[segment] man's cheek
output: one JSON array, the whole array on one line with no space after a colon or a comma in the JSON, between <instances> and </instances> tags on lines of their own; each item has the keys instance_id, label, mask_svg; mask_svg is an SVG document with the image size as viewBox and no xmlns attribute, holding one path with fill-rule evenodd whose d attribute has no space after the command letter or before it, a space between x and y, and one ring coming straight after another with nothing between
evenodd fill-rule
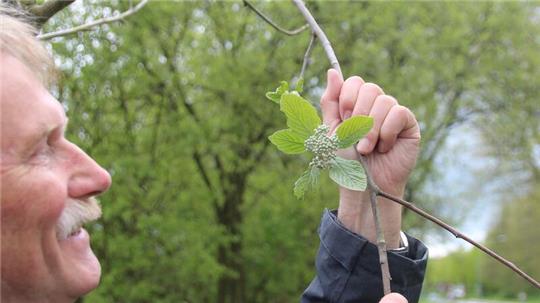
<instances>
[{"instance_id":1,"label":"man's cheek","mask_svg":"<svg viewBox=\"0 0 540 303\"><path fill-rule=\"evenodd\" d=\"M55 225L64 208L67 197L66 186L59 177L49 171L43 173L25 174L25 178L17 178L18 182L3 182L2 186L5 190L3 188L2 207L2 222L17 221L19 227L47 228ZM19 182L24 179L26 182ZM12 175L9 180L13 180Z\"/></svg>"}]
</instances>

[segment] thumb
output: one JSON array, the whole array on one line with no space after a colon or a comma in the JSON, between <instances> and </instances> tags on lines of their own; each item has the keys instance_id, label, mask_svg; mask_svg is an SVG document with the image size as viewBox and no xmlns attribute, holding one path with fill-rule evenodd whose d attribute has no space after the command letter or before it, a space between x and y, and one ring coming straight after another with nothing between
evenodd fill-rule
<instances>
[{"instance_id":1,"label":"thumb","mask_svg":"<svg viewBox=\"0 0 540 303\"><path fill-rule=\"evenodd\" d=\"M321 109L323 117L323 122L330 127L331 132L341 121L339 110L339 98L341 90L343 83L343 79L337 70L333 69L329 69L327 73L327 86L325 91L321 98Z\"/></svg>"},{"instance_id":2,"label":"thumb","mask_svg":"<svg viewBox=\"0 0 540 303\"><path fill-rule=\"evenodd\" d=\"M396 293L390 293L382 298L382 300L378 303L408 303L407 299L400 294Z\"/></svg>"}]
</instances>

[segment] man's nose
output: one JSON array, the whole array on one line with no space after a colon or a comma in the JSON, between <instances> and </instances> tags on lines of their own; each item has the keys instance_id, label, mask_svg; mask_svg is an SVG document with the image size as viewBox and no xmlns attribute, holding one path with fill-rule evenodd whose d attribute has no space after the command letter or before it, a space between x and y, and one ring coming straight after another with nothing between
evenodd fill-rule
<instances>
[{"instance_id":1,"label":"man's nose","mask_svg":"<svg viewBox=\"0 0 540 303\"><path fill-rule=\"evenodd\" d=\"M104 193L111 186L111 177L109 173L77 146L73 144L74 154L72 159L69 163L72 172L68 186L68 193L70 197L79 198L94 196Z\"/></svg>"}]
</instances>

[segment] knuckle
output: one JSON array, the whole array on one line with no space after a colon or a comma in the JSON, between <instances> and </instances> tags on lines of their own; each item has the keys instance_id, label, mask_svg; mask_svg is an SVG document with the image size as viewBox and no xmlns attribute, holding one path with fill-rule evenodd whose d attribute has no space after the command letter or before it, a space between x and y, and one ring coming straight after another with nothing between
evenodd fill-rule
<instances>
[{"instance_id":1,"label":"knuckle","mask_svg":"<svg viewBox=\"0 0 540 303\"><path fill-rule=\"evenodd\" d=\"M327 102L326 99L327 101L327 92L324 92L322 96L321 95L320 103L321 105Z\"/></svg>"},{"instance_id":2,"label":"knuckle","mask_svg":"<svg viewBox=\"0 0 540 303\"><path fill-rule=\"evenodd\" d=\"M406 107L401 105L396 105L393 110L395 110L397 114L401 116L408 117L410 115L414 117L415 116L411 114L413 113Z\"/></svg>"},{"instance_id":3,"label":"knuckle","mask_svg":"<svg viewBox=\"0 0 540 303\"><path fill-rule=\"evenodd\" d=\"M376 102L381 103L387 104L393 106L398 104L397 100L393 97L389 95L381 95L377 97Z\"/></svg>"},{"instance_id":4,"label":"knuckle","mask_svg":"<svg viewBox=\"0 0 540 303\"><path fill-rule=\"evenodd\" d=\"M364 81L361 77L357 76L354 76L347 78L345 82L344 81L344 85L361 85L365 82Z\"/></svg>"},{"instance_id":5,"label":"knuckle","mask_svg":"<svg viewBox=\"0 0 540 303\"><path fill-rule=\"evenodd\" d=\"M369 82L362 85L361 90L366 93L369 93L375 95L380 95L384 94L384 93L381 87L376 84Z\"/></svg>"},{"instance_id":6,"label":"knuckle","mask_svg":"<svg viewBox=\"0 0 540 303\"><path fill-rule=\"evenodd\" d=\"M378 138L379 135L377 130L373 129L364 137L371 142L376 142Z\"/></svg>"}]
</instances>

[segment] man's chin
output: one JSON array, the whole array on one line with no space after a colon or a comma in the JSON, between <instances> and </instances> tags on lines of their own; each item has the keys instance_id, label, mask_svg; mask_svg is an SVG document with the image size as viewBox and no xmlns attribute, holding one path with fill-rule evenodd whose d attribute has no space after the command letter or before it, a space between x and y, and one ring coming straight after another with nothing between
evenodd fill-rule
<instances>
[{"instance_id":1,"label":"man's chin","mask_svg":"<svg viewBox=\"0 0 540 303\"><path fill-rule=\"evenodd\" d=\"M81 230L65 239L59 241L59 245L62 252L64 264L63 268L66 285L66 289L72 297L79 297L87 293L96 288L99 284L101 273L101 267L97 258L90 247L90 239L86 230L81 227Z\"/></svg>"}]
</instances>

